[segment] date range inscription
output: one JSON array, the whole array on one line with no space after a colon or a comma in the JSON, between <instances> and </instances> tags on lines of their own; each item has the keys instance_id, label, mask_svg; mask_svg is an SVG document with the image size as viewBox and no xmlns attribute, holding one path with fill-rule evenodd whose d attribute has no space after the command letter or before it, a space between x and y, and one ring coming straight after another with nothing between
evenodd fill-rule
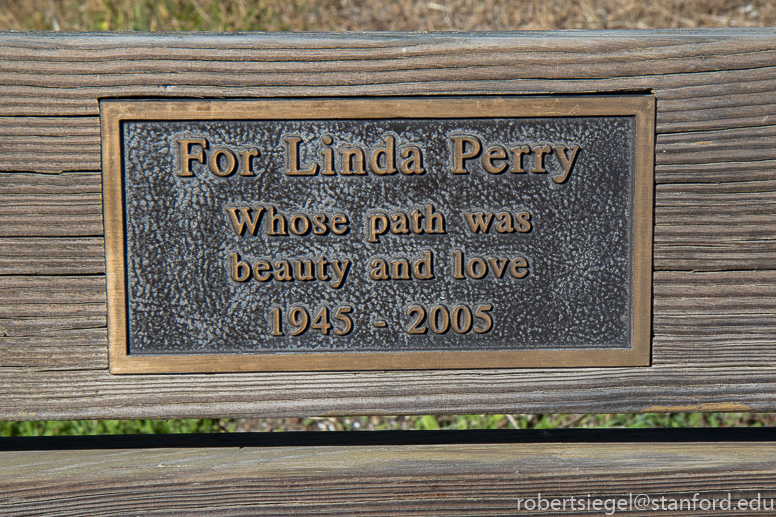
<instances>
[{"instance_id":1,"label":"date range inscription","mask_svg":"<svg viewBox=\"0 0 776 517\"><path fill-rule=\"evenodd\" d=\"M488 332L493 327L493 321L489 313L493 309L492 305L477 305L475 312L465 305L457 305L450 310L444 306L437 305L428 310L423 306L415 304L407 306L408 323L398 325L410 334L424 334L429 331L436 334L443 334L451 330L459 334L465 334L471 331L480 334ZM335 307L333 311L327 306L318 307L313 313L306 307L298 306L285 310L279 307L272 308L269 312L270 335L274 337L282 337L286 335L297 336L309 330L319 332L323 335L346 336L354 329L353 307L349 305ZM376 328L388 329L389 324L376 315L371 324Z\"/></svg>"},{"instance_id":2,"label":"date range inscription","mask_svg":"<svg viewBox=\"0 0 776 517\"><path fill-rule=\"evenodd\" d=\"M104 186L109 288L109 331L113 373L279 370L644 365L649 363L652 183L651 97L621 97L619 104L602 98L534 99L528 98L198 102L103 102L103 126L108 140Z\"/></svg>"}]
</instances>

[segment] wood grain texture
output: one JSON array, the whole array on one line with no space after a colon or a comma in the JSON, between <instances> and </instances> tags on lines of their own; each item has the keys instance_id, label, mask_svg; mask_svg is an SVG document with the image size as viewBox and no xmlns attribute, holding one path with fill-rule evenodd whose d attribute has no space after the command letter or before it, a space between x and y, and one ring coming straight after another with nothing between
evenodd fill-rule
<instances>
[{"instance_id":1,"label":"wood grain texture","mask_svg":"<svg viewBox=\"0 0 776 517\"><path fill-rule=\"evenodd\" d=\"M106 326L106 302L105 281L103 276L46 277L42 276L0 276L0 337L25 337L38 336L66 330L102 328Z\"/></svg>"},{"instance_id":2,"label":"wood grain texture","mask_svg":"<svg viewBox=\"0 0 776 517\"><path fill-rule=\"evenodd\" d=\"M22 171L52 173L59 173L65 171L100 171L100 142L99 121L97 117L0 117L0 171Z\"/></svg>"},{"instance_id":3,"label":"wood grain texture","mask_svg":"<svg viewBox=\"0 0 776 517\"><path fill-rule=\"evenodd\" d=\"M666 132L690 118L692 123L768 115L769 83L775 80L773 65L774 42L767 30L705 32L701 31L637 33L575 32L519 36L512 34L438 34L421 36L404 34L358 35L191 35L187 37L147 35L74 35L55 38L39 35L5 35L0 72L5 77L0 113L9 115L98 115L97 98L130 96L231 97L422 94L431 93L569 93L652 89L674 102L657 117ZM745 109L753 107L751 102L731 113L722 113L732 107L721 99L695 107L692 97L719 98L728 95L752 95L761 109L754 116ZM746 82L738 71L746 71Z\"/></svg>"},{"instance_id":4,"label":"wood grain texture","mask_svg":"<svg viewBox=\"0 0 776 517\"><path fill-rule=\"evenodd\" d=\"M0 419L341 415L351 414L749 410L776 410L776 291L776 202L776 37L771 30L722 31L572 32L546 34L192 35L0 34L0 180ZM652 366L644 368L334 372L281 374L112 376L106 372L107 357L98 98L209 98L409 95L651 92L657 97L653 343Z\"/></svg>"},{"instance_id":5,"label":"wood grain texture","mask_svg":"<svg viewBox=\"0 0 776 517\"><path fill-rule=\"evenodd\" d=\"M90 370L107 368L108 360L105 346L106 332L104 328L93 328L91 329L63 330L52 334L27 337L6 336L0 339L0 367L18 367L47 370Z\"/></svg>"},{"instance_id":6,"label":"wood grain texture","mask_svg":"<svg viewBox=\"0 0 776 517\"><path fill-rule=\"evenodd\" d=\"M679 183L657 184L655 196L654 266L658 270L735 270L772 269L774 253L776 253L776 206L773 195L776 183L773 179L749 179L744 172L731 170L727 181L691 183Z\"/></svg>"},{"instance_id":7,"label":"wood grain texture","mask_svg":"<svg viewBox=\"0 0 776 517\"><path fill-rule=\"evenodd\" d=\"M0 453L0 512L7 516L36 515L139 515L431 515L522 515L528 498L560 498L623 498L627 502L641 493L668 508L672 500L686 499L683 511L664 511L668 515L699 515L701 499L726 499L730 493L733 506L743 497L747 502L760 496L761 511L773 507L776 496L772 481L776 471L776 447L770 442L663 442L591 443L535 441L531 443L480 443L425 445L312 446L161 448L152 449L112 448L65 450L20 450ZM543 515L603 515L574 503L576 511L538 512ZM742 513L737 508L712 514L735 515ZM695 511L691 506L694 494L698 494Z\"/></svg>"},{"instance_id":8,"label":"wood grain texture","mask_svg":"<svg viewBox=\"0 0 776 517\"><path fill-rule=\"evenodd\" d=\"M0 275L96 275L105 273L105 259L103 237L47 238L30 237L32 238L0 238Z\"/></svg>"},{"instance_id":9,"label":"wood grain texture","mask_svg":"<svg viewBox=\"0 0 776 517\"><path fill-rule=\"evenodd\" d=\"M57 175L48 175L24 173L0 173L0 237L63 237L86 236L102 237L101 177L99 173L72 173Z\"/></svg>"},{"instance_id":10,"label":"wood grain texture","mask_svg":"<svg viewBox=\"0 0 776 517\"><path fill-rule=\"evenodd\" d=\"M0 387L10 396L4 400L3 417L9 420L164 418L219 418L313 416L424 414L468 414L543 413L551 410L558 413L690 412L703 411L743 412L768 410L776 394L772 381L776 368L762 367L656 367L640 370L620 368L603 369L531 370L492 370L412 371L181 375L111 375L103 370L57 370L39 367L6 367Z\"/></svg>"}]
</instances>

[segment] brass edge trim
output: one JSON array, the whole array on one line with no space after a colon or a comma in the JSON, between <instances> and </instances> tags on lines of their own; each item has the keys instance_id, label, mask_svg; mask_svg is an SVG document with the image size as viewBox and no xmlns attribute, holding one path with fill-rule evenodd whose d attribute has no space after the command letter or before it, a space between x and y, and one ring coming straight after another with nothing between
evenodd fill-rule
<instances>
[{"instance_id":1,"label":"brass edge trim","mask_svg":"<svg viewBox=\"0 0 776 517\"><path fill-rule=\"evenodd\" d=\"M180 101L104 100L100 102L103 173L103 191L108 309L109 368L111 373L211 373L277 371L325 371L354 370L597 367L649 366L651 362L652 304L652 256L655 120L655 96L625 95L596 97L527 97L515 96L294 100ZM281 354L216 354L164 356L160 355L134 356L127 355L127 330L120 124L123 120L270 119L285 120L306 119L477 118L507 117L522 118L581 116L635 116L637 144L634 189L634 226L632 294L632 348L616 350L585 349L569 350L329 353Z\"/></svg>"},{"instance_id":2,"label":"brass edge trim","mask_svg":"<svg viewBox=\"0 0 776 517\"><path fill-rule=\"evenodd\" d=\"M654 158L655 136L655 115L656 103L654 97L643 97L643 106L636 115L637 131L637 139L636 176L634 198L634 218L636 223L634 230L634 255L633 270L634 274L633 297L633 346L643 366L651 365L652 307L652 267L654 211Z\"/></svg>"},{"instance_id":3,"label":"brass edge trim","mask_svg":"<svg viewBox=\"0 0 776 517\"><path fill-rule=\"evenodd\" d=\"M540 368L571 367L615 367L634 366L634 362L640 360L635 350L575 350L571 351L542 351L454 352L325 353L246 355L233 354L229 355L153 356L127 356L111 369L111 373L206 373L284 371L338 371L395 370ZM288 364L293 361L293 367Z\"/></svg>"},{"instance_id":4,"label":"brass edge trim","mask_svg":"<svg viewBox=\"0 0 776 517\"><path fill-rule=\"evenodd\" d=\"M584 116L618 116L637 115L646 108L645 96L627 95L623 96L585 97L564 97L556 98L507 96L495 97L446 97L382 99L250 100L184 101L102 100L100 106L111 106L118 119L149 120L196 120L216 118L234 120L274 119L279 120L435 118L475 118L508 117L522 118ZM212 115L216 110L219 116Z\"/></svg>"},{"instance_id":5,"label":"brass edge trim","mask_svg":"<svg viewBox=\"0 0 776 517\"><path fill-rule=\"evenodd\" d=\"M101 122L103 203L104 238L106 259L109 359L110 372L121 371L127 356L127 333L126 310L124 237L120 131L121 112L118 105L111 103L100 103Z\"/></svg>"}]
</instances>

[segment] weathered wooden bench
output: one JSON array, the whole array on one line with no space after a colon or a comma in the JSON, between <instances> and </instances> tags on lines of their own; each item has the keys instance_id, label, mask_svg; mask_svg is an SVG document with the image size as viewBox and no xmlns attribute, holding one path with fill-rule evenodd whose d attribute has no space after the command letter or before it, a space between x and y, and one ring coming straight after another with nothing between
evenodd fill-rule
<instances>
[{"instance_id":1,"label":"weathered wooden bench","mask_svg":"<svg viewBox=\"0 0 776 517\"><path fill-rule=\"evenodd\" d=\"M0 420L348 415L356 414L773 411L776 407L776 305L774 301L776 204L776 37L771 30L515 33L497 34L272 34L174 35L1 33L0 43ZM598 366L593 363L529 362L533 367L498 367L498 358L487 364L412 368L407 362L343 371L327 363L311 363L308 370L279 367L196 367L200 373L111 373L108 349L108 304L105 241L122 242L104 231L103 176L106 149L101 146L100 107L109 101L264 101L400 101L408 97L431 100L530 98L550 99L577 96L654 98L654 180L651 306L646 361L637 366ZM265 513L406 514L515 514L566 501L567 506L543 508L560 514L608 511L608 504L634 505L633 498L645 493L675 515L710 511L700 501L766 500L775 497L776 449L770 429L722 431L573 431L490 433L171 437L0 440L0 513L11 515L53 514L195 514L252 515ZM185 147L190 166L206 166L195 147ZM670 508L671 500L689 500L682 508Z\"/></svg>"}]
</instances>

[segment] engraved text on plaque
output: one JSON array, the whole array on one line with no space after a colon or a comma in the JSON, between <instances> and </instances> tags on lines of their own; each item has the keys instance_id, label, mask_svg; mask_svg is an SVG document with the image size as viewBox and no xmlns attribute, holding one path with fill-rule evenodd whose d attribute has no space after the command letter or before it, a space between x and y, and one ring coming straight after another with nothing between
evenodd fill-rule
<instances>
[{"instance_id":1,"label":"engraved text on plaque","mask_svg":"<svg viewBox=\"0 0 776 517\"><path fill-rule=\"evenodd\" d=\"M642 96L556 98L444 98L224 101L104 101L101 105L104 141L106 246L108 255L110 364L113 372L212 372L216 371L649 365L651 277L653 98Z\"/></svg>"}]
</instances>

